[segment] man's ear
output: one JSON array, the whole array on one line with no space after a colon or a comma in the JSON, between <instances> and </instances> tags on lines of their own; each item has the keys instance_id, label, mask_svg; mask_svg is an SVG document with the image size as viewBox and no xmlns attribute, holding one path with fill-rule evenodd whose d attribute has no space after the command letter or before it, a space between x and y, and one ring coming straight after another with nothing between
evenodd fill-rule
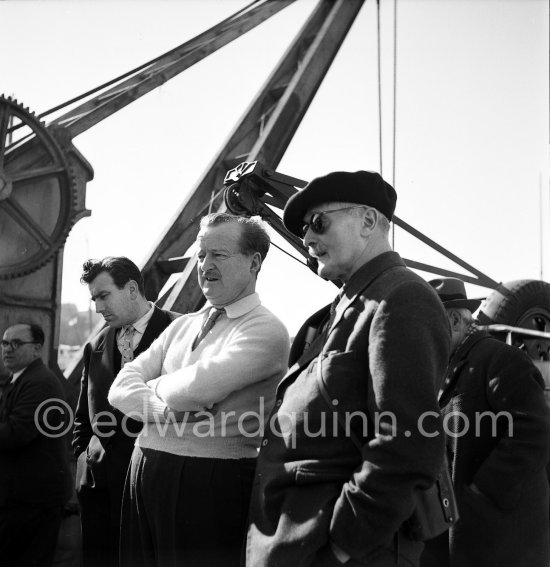
<instances>
[{"instance_id":1,"label":"man's ear","mask_svg":"<svg viewBox=\"0 0 550 567\"><path fill-rule=\"evenodd\" d=\"M457 332L460 330L461 326L461 317L459 312L455 310L451 309L450 308L447 312L451 328L452 331Z\"/></svg>"},{"instance_id":2,"label":"man's ear","mask_svg":"<svg viewBox=\"0 0 550 567\"><path fill-rule=\"evenodd\" d=\"M261 255L259 252L255 252L252 256L251 271L253 271L257 275L261 268L262 262Z\"/></svg>"},{"instance_id":3,"label":"man's ear","mask_svg":"<svg viewBox=\"0 0 550 567\"><path fill-rule=\"evenodd\" d=\"M139 287L136 281L134 280L129 280L126 284L126 286L130 294L131 299L135 299L138 297L139 291Z\"/></svg>"},{"instance_id":4,"label":"man's ear","mask_svg":"<svg viewBox=\"0 0 550 567\"><path fill-rule=\"evenodd\" d=\"M365 208L362 218L362 229L368 231L366 232L371 233L375 227L377 223L378 217L378 213L375 209L369 208Z\"/></svg>"}]
</instances>

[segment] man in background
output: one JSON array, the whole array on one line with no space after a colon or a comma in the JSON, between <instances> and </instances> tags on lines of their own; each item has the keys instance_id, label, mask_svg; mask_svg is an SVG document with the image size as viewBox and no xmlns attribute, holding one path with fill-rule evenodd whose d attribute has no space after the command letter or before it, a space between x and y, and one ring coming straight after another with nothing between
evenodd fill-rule
<instances>
[{"instance_id":1,"label":"man in background","mask_svg":"<svg viewBox=\"0 0 550 567\"><path fill-rule=\"evenodd\" d=\"M75 416L73 447L77 462L76 487L81 510L82 542L84 567L118 567L120 513L125 479L135 440L142 423L126 418L108 403L107 394L116 375L124 365L149 347L155 338L176 318L177 314L159 309L146 299L142 274L136 265L126 257L107 257L101 260L89 260L84 263L81 282L87 284L97 312L103 316L107 326L86 345L84 352L84 367L79 398Z\"/></svg>"},{"instance_id":2,"label":"man in background","mask_svg":"<svg viewBox=\"0 0 550 567\"><path fill-rule=\"evenodd\" d=\"M477 327L472 314L482 302L467 298L464 283L456 278L441 278L430 281L445 306L451 329L451 356L439 396L439 402L446 422L447 447L460 518L448 533L428 542L422 560L423 567L548 567L550 560L550 549L548 523L548 485L545 468L549 458L550 440L550 419L544 396L544 383L539 371L525 353L513 346L503 343Z\"/></svg>"},{"instance_id":3,"label":"man in background","mask_svg":"<svg viewBox=\"0 0 550 567\"><path fill-rule=\"evenodd\" d=\"M40 326L30 323L21 323L10 326L5 330L1 343L2 360L6 368L11 372L9 382L0 399L0 565L8 567L49 567L53 561L64 505L70 493L70 483L63 431L67 431L62 419L67 406L60 381L44 364L41 358L41 351L44 344L44 332Z\"/></svg>"}]
</instances>

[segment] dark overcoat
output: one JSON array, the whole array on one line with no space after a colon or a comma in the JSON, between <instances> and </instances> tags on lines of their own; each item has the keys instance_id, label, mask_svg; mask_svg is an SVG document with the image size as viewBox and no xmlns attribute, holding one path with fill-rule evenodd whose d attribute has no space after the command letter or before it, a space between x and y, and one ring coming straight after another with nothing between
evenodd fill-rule
<instances>
[{"instance_id":1,"label":"dark overcoat","mask_svg":"<svg viewBox=\"0 0 550 567\"><path fill-rule=\"evenodd\" d=\"M142 423L127 418L108 403L107 396L111 385L121 366L121 359L116 342L116 333L118 329L107 327L86 345L84 352L84 367L81 382L81 388L75 416L75 423L73 439L73 448L77 461L76 489L78 493L83 487L88 491L96 489L109 492L112 496L111 501L111 520L118 526L120 515L120 509L125 479L136 437L142 427ZM154 307L154 312L134 353L135 357L147 349L158 336L179 314Z\"/></svg>"},{"instance_id":2,"label":"dark overcoat","mask_svg":"<svg viewBox=\"0 0 550 567\"><path fill-rule=\"evenodd\" d=\"M399 551L418 555L418 549L399 530L413 511L413 492L432 483L442 463L444 444L437 402L437 389L449 356L448 322L441 303L429 285L406 267L397 253L387 252L373 259L356 272L347 284L327 333L321 333L291 368L278 386L276 405L270 418L259 456L250 512L246 563L248 567L295 567L339 565L329 547L329 539L353 557L349 565L395 565L396 537L399 541ZM292 356L297 356L304 342L310 342L311 328L323 316L322 311L308 321L295 340ZM363 442L362 455L334 417L337 410ZM318 371L322 374L333 401L333 408L329 408L319 390ZM421 435L419 425L431 434Z\"/></svg>"},{"instance_id":3,"label":"dark overcoat","mask_svg":"<svg viewBox=\"0 0 550 567\"><path fill-rule=\"evenodd\" d=\"M545 467L549 457L550 441L550 419L544 396L544 383L539 371L528 357L518 348L504 344L483 331L476 331L461 345L451 359L440 395L440 402L448 439L449 460L461 519L447 535L428 543L423 559L423 565L436 567L546 567L550 564L548 514L548 485ZM473 482L482 494L475 493L470 487Z\"/></svg>"},{"instance_id":4,"label":"dark overcoat","mask_svg":"<svg viewBox=\"0 0 550 567\"><path fill-rule=\"evenodd\" d=\"M65 443L63 434L70 425L67 412L68 408L60 379L46 367L41 359L35 359L23 372L12 385L7 386L0 401L0 508L39 506L43 507L62 506L70 494L69 474Z\"/></svg>"}]
</instances>

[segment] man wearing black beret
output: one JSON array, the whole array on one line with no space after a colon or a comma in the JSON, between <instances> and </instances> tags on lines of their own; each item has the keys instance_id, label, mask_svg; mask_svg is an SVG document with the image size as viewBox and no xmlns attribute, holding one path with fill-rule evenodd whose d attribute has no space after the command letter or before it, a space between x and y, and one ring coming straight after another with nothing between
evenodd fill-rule
<instances>
[{"instance_id":1,"label":"man wearing black beret","mask_svg":"<svg viewBox=\"0 0 550 567\"><path fill-rule=\"evenodd\" d=\"M248 567L321 567L341 565L379 567L418 565L423 543L415 541L405 526L414 510L414 492L432 485L443 463L444 443L436 393L449 356L449 329L444 309L432 287L408 268L389 243L389 229L396 202L396 192L377 172L334 172L314 180L289 199L283 218L287 230L302 238L311 256L318 261L318 275L343 284L337 300L308 319L297 335L291 350L289 371L278 386L276 403L259 453L246 551Z\"/></svg>"}]
</instances>

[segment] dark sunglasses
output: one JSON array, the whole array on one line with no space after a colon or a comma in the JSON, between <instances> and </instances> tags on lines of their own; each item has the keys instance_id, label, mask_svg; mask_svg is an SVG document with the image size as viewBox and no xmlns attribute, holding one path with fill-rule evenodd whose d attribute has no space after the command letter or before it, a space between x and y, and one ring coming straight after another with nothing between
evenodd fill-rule
<instances>
[{"instance_id":1,"label":"dark sunglasses","mask_svg":"<svg viewBox=\"0 0 550 567\"><path fill-rule=\"evenodd\" d=\"M5 349L9 347L14 351L15 351L21 346L24 344L36 344L36 341L22 341L17 339L13 339L15 340L9 341L4 340L0 341L0 346Z\"/></svg>"},{"instance_id":2,"label":"dark sunglasses","mask_svg":"<svg viewBox=\"0 0 550 567\"><path fill-rule=\"evenodd\" d=\"M356 205L332 210L315 213L313 213L309 222L310 223L305 223L302 227L301 237L304 238L308 230L311 229L312 232L316 234L323 234L329 228L330 224L329 220L325 217L329 214L346 210L365 207L365 205Z\"/></svg>"}]
</instances>

